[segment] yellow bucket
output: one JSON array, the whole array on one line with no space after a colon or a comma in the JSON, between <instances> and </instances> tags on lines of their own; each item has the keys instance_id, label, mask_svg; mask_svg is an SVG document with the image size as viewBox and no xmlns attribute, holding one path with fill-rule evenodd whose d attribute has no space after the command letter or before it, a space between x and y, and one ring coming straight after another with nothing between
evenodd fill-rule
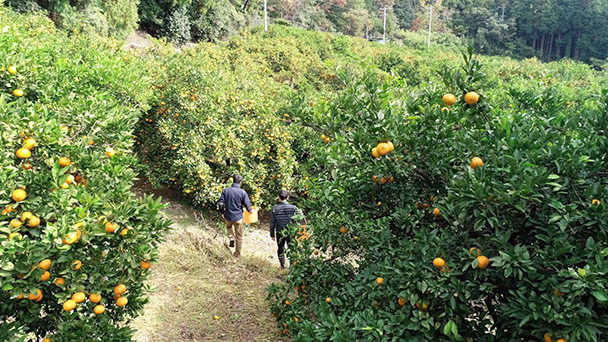
<instances>
[{"instance_id":1,"label":"yellow bucket","mask_svg":"<svg viewBox=\"0 0 608 342\"><path fill-rule=\"evenodd\" d=\"M254 223L258 221L258 208L256 207L252 207L252 213L250 213L244 209L244 217L243 222L249 224Z\"/></svg>"}]
</instances>

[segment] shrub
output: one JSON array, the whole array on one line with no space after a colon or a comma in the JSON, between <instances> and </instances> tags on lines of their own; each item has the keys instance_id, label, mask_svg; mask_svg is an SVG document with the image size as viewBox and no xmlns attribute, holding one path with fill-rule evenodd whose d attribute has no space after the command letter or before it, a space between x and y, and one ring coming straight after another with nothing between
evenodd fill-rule
<instances>
[{"instance_id":1,"label":"shrub","mask_svg":"<svg viewBox=\"0 0 608 342\"><path fill-rule=\"evenodd\" d=\"M163 205L149 197L135 199L131 191L136 160L131 153L133 128L149 94L142 66L133 62L134 58L109 41L88 39L78 35L69 38L55 32L53 23L42 17L16 15L0 7L0 19L6 31L0 38L0 82L5 86L0 93L0 168L0 205L2 209L0 216L0 341L17 341L49 339L55 342L95 340L129 341L134 333L126 323L140 312L146 302L144 282L148 272L141 267L156 260L158 244L170 225L158 216ZM70 297L79 300L92 294L100 294L100 304L85 300L71 309ZM127 288L120 301L114 299L114 288L122 283ZM105 313L94 314L96 305L105 305ZM116 232L108 233L109 228L115 228ZM120 306L126 298L127 306Z\"/></svg>"},{"instance_id":2,"label":"shrub","mask_svg":"<svg viewBox=\"0 0 608 342\"><path fill-rule=\"evenodd\" d=\"M329 144L317 143L310 165L307 238L291 244L289 254L292 266L284 284L270 286L269 298L281 333L294 334L297 341L487 341L542 340L545 334L570 341L604 341L608 284L602 276L606 271L608 215L604 203L608 193L606 178L607 122L605 116L608 91L585 98L573 106L558 87L516 85L528 91L489 88L494 75L482 75L482 65L467 53L462 69L444 68L440 74L446 86L407 87L401 80L372 73L353 79L338 75L348 87L330 96L312 111L307 108L295 112L298 120L319 128L320 132L335 139ZM372 157L371 149L386 140L393 142L395 150L384 156ZM463 97L471 90L480 93L479 103L466 105ZM442 95L451 91L458 101L452 108L442 104ZM292 227L292 234L297 237L301 227ZM471 162L474 157L482 158L483 165Z\"/></svg>"}]
</instances>

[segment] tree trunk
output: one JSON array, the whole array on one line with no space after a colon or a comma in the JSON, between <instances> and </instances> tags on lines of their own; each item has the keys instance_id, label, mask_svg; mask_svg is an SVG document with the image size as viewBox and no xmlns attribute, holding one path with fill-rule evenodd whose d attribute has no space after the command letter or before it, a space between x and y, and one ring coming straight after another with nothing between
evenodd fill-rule
<instances>
[{"instance_id":1,"label":"tree trunk","mask_svg":"<svg viewBox=\"0 0 608 342\"><path fill-rule=\"evenodd\" d=\"M574 52L573 55L573 59L575 60L579 60L580 56L580 49L578 43L582 34L582 27L580 27L577 36L573 45Z\"/></svg>"},{"instance_id":2,"label":"tree trunk","mask_svg":"<svg viewBox=\"0 0 608 342\"><path fill-rule=\"evenodd\" d=\"M554 58L553 57L553 49L554 37L554 33L551 33L550 36L549 42L549 46L547 51L550 59Z\"/></svg>"},{"instance_id":3,"label":"tree trunk","mask_svg":"<svg viewBox=\"0 0 608 342\"><path fill-rule=\"evenodd\" d=\"M547 35L543 34L541 38L540 45L540 58L542 59L543 57L545 41L545 36Z\"/></svg>"}]
</instances>

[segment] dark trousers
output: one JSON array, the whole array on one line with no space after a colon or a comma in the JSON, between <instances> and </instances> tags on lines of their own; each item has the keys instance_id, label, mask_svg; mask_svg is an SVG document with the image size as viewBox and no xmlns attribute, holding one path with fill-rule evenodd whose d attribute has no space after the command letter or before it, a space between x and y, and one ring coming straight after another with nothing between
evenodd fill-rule
<instances>
[{"instance_id":1,"label":"dark trousers","mask_svg":"<svg viewBox=\"0 0 608 342\"><path fill-rule=\"evenodd\" d=\"M284 233L288 234L288 232L284 231L279 232L278 230L276 234L276 239L278 247L278 257L283 257L285 256L285 252L290 241L290 237L289 235L283 236L282 233Z\"/></svg>"}]
</instances>

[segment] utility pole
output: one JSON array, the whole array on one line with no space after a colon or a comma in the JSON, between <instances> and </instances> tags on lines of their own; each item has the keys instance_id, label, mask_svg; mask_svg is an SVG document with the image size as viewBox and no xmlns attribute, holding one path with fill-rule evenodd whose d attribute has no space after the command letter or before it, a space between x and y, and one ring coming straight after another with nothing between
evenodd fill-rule
<instances>
[{"instance_id":1,"label":"utility pole","mask_svg":"<svg viewBox=\"0 0 608 342\"><path fill-rule=\"evenodd\" d=\"M267 31L267 0L264 0L264 27L266 33Z\"/></svg>"},{"instance_id":2,"label":"utility pole","mask_svg":"<svg viewBox=\"0 0 608 342\"><path fill-rule=\"evenodd\" d=\"M428 38L428 43L427 47L430 47L431 41L431 35L432 21L433 7L431 4L430 11L429 27Z\"/></svg>"},{"instance_id":3,"label":"utility pole","mask_svg":"<svg viewBox=\"0 0 608 342\"><path fill-rule=\"evenodd\" d=\"M506 4L502 4L501 6L502 8L502 12L501 21L504 21L505 11Z\"/></svg>"},{"instance_id":4,"label":"utility pole","mask_svg":"<svg viewBox=\"0 0 608 342\"><path fill-rule=\"evenodd\" d=\"M384 9L383 22L383 44L387 43L386 42L386 23L387 9L385 5Z\"/></svg>"}]
</instances>

